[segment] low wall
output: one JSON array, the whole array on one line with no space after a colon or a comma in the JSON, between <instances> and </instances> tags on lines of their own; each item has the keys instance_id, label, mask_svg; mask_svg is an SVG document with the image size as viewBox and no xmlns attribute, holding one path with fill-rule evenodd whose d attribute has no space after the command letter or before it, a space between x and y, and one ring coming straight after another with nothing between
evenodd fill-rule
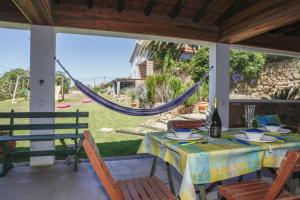
<instances>
[{"instance_id":1,"label":"low wall","mask_svg":"<svg viewBox=\"0 0 300 200\"><path fill-rule=\"evenodd\" d=\"M240 127L244 126L243 117L243 116L245 112L244 105L256 105L255 114L265 115L270 114L277 114L279 115L282 122L282 124L290 126L298 126L300 123L300 101L293 101L275 100L269 101L271 100L230 100L230 112L229 116L230 120L229 121L230 127Z\"/></svg>"}]
</instances>

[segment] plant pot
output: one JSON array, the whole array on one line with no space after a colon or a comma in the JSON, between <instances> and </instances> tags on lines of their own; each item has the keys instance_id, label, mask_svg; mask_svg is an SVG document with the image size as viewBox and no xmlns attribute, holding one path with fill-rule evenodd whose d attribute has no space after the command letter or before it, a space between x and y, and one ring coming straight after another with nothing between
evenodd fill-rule
<instances>
[{"instance_id":1,"label":"plant pot","mask_svg":"<svg viewBox=\"0 0 300 200\"><path fill-rule=\"evenodd\" d=\"M198 105L198 111L202 113L206 113L205 112L208 106L208 103L206 102L199 102Z\"/></svg>"},{"instance_id":2,"label":"plant pot","mask_svg":"<svg viewBox=\"0 0 300 200\"><path fill-rule=\"evenodd\" d=\"M16 148L16 141L7 142L9 143L9 149L10 151L14 151ZM3 144L0 144L0 158L2 158L3 150ZM3 131L0 131L0 135L7 135L10 133L6 131L1 132Z\"/></svg>"},{"instance_id":3,"label":"plant pot","mask_svg":"<svg viewBox=\"0 0 300 200\"><path fill-rule=\"evenodd\" d=\"M138 104L136 100L135 99L131 99L131 107L137 107L137 103Z\"/></svg>"},{"instance_id":4,"label":"plant pot","mask_svg":"<svg viewBox=\"0 0 300 200\"><path fill-rule=\"evenodd\" d=\"M196 105L190 105L192 106L183 107L179 108L178 112L180 113L178 114L188 114L193 113L196 107Z\"/></svg>"}]
</instances>

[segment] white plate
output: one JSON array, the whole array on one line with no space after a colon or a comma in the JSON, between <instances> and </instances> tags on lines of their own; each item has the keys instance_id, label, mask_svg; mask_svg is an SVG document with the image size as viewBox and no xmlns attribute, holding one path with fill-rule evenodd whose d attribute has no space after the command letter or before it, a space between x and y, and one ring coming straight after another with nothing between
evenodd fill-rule
<instances>
[{"instance_id":1,"label":"white plate","mask_svg":"<svg viewBox=\"0 0 300 200\"><path fill-rule=\"evenodd\" d=\"M164 137L169 139L183 141L199 140L203 138L201 135L197 134L192 134L190 138L184 139L178 138L174 135L176 134L170 133L168 133L164 135Z\"/></svg>"},{"instance_id":2,"label":"white plate","mask_svg":"<svg viewBox=\"0 0 300 200\"><path fill-rule=\"evenodd\" d=\"M278 139L272 136L264 135L261 140L253 140L249 139L244 135L246 134L237 134L236 133L235 138L246 141L253 142L274 142L278 140Z\"/></svg>"},{"instance_id":3,"label":"white plate","mask_svg":"<svg viewBox=\"0 0 300 200\"><path fill-rule=\"evenodd\" d=\"M198 129L202 131L207 131L207 128L204 126L203 126ZM229 131L229 128L223 127L222 128L222 132L227 131Z\"/></svg>"},{"instance_id":4,"label":"white plate","mask_svg":"<svg viewBox=\"0 0 300 200\"><path fill-rule=\"evenodd\" d=\"M291 130L283 128L279 128L281 129L276 133L285 134L292 132L291 131Z\"/></svg>"},{"instance_id":5,"label":"white plate","mask_svg":"<svg viewBox=\"0 0 300 200\"><path fill-rule=\"evenodd\" d=\"M275 132L273 133L286 134L292 132L290 129L280 128L281 129L277 132ZM266 131L266 132L270 132L265 130L267 129L264 128L258 128L258 129Z\"/></svg>"}]
</instances>

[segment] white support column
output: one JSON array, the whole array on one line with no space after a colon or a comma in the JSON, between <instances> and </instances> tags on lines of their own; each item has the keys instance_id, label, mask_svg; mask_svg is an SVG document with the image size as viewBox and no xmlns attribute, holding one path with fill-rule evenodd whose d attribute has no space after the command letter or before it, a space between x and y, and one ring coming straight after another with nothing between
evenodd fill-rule
<instances>
[{"instance_id":1,"label":"white support column","mask_svg":"<svg viewBox=\"0 0 300 200\"><path fill-rule=\"evenodd\" d=\"M118 98L120 94L120 81L117 81L117 87L116 85L117 88L116 93L118 94L116 94Z\"/></svg>"},{"instance_id":2,"label":"white support column","mask_svg":"<svg viewBox=\"0 0 300 200\"><path fill-rule=\"evenodd\" d=\"M214 66L209 75L209 104L212 111L213 105L214 97L218 97L219 101L219 112L222 122L223 127L229 127L229 103L230 81L230 74L229 51L230 49L228 44L212 43L209 47L209 66Z\"/></svg>"},{"instance_id":3,"label":"white support column","mask_svg":"<svg viewBox=\"0 0 300 200\"><path fill-rule=\"evenodd\" d=\"M56 45L56 35L54 27L46 26L32 25L31 28L30 53L30 112L55 112L55 64L54 60ZM55 160L55 156L45 156L41 157L30 157L30 166L52 165ZM53 150L55 146L53 141L40 141L38 142L31 142L30 146L31 150ZM54 123L54 119L31 119L29 123ZM47 130L43 131L39 130L37 131L31 131L31 134L52 134L55 132Z\"/></svg>"}]
</instances>

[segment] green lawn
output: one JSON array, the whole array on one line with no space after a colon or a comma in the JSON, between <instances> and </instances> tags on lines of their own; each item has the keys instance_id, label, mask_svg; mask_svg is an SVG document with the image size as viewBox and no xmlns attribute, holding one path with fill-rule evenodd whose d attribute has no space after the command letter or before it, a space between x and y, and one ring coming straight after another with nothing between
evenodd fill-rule
<instances>
[{"instance_id":1,"label":"green lawn","mask_svg":"<svg viewBox=\"0 0 300 200\"><path fill-rule=\"evenodd\" d=\"M116 133L115 131L109 132L103 132L99 129L104 128L113 128L114 130L118 128L130 127L134 127L143 123L147 119L144 117L137 117L129 116L117 113L103 107L94 102L92 103L84 104L79 101L85 97L79 93L75 95L71 95L63 102L67 102L73 105L69 108L63 109L57 109L56 111L61 111L65 112L70 111L75 111L77 108L80 111L85 111L89 112L89 117L87 120L83 120L80 122L88 122L90 131L91 131L98 145L101 152L102 156L106 157L109 156L118 156L131 155L135 154L142 139L142 137L140 136L129 135L120 133ZM0 112L5 112L9 111L13 109L17 112L29 110L29 102L18 98L18 103L12 105L10 100L0 101ZM26 142L18 142L17 145L18 149L24 148L28 148L29 144ZM56 122L59 123L63 123L69 121L76 121L73 119L57 119ZM16 119L14 123L24 123L24 120ZM27 132L17 132L14 134L24 134ZM60 148L60 144L61 143L57 142L57 147ZM8 121L4 122L4 123L8 123ZM83 153L82 156L86 156ZM3 123L1 120L0 123Z\"/></svg>"}]
</instances>

